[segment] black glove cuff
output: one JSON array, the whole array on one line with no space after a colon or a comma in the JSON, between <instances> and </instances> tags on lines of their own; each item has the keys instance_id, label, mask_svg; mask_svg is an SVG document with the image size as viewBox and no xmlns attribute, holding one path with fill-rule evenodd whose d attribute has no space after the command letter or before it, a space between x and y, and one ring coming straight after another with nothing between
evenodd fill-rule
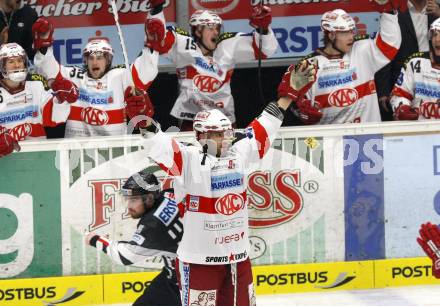
<instances>
[{"instance_id":1,"label":"black glove cuff","mask_svg":"<svg viewBox=\"0 0 440 306\"><path fill-rule=\"evenodd\" d=\"M286 111L278 106L277 103L273 102L271 102L266 106L267 107L263 110L270 114L274 116L283 122Z\"/></svg>"},{"instance_id":2,"label":"black glove cuff","mask_svg":"<svg viewBox=\"0 0 440 306\"><path fill-rule=\"evenodd\" d=\"M163 4L152 8L150 12L151 12L151 15L155 15L161 12L162 12L163 8Z\"/></svg>"},{"instance_id":3,"label":"black glove cuff","mask_svg":"<svg viewBox=\"0 0 440 306\"><path fill-rule=\"evenodd\" d=\"M89 244L94 247L96 247L97 242L99 238L99 235L94 235L96 236L93 236L90 240Z\"/></svg>"}]
</instances>

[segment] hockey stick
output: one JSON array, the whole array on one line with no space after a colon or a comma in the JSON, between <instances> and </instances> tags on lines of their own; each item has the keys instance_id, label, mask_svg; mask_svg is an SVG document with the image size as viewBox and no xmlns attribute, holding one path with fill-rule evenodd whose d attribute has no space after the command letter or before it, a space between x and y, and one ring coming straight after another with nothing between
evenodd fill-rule
<instances>
[{"instance_id":1,"label":"hockey stick","mask_svg":"<svg viewBox=\"0 0 440 306\"><path fill-rule=\"evenodd\" d=\"M124 37L120 26L118 12L115 0L110 0L111 8L112 6L112 11L117 29L121 47L122 49L124 60L125 66L128 70L134 85L135 86L129 64L127 52Z\"/></svg>"},{"instance_id":2,"label":"hockey stick","mask_svg":"<svg viewBox=\"0 0 440 306\"><path fill-rule=\"evenodd\" d=\"M259 28L259 45L258 64L257 73L258 79L258 83L260 99L263 106L266 104L262 85L262 59L262 40L263 30L261 25ZM263 1L261 0L259 6L260 4L260 8L262 11L263 5Z\"/></svg>"}]
</instances>

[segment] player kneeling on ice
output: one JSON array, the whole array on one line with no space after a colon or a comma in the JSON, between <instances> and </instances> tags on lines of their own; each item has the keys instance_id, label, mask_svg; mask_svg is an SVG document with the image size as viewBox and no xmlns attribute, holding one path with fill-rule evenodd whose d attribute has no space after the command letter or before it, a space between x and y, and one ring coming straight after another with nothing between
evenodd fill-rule
<instances>
[{"instance_id":1,"label":"player kneeling on ice","mask_svg":"<svg viewBox=\"0 0 440 306\"><path fill-rule=\"evenodd\" d=\"M80 93L79 99L72 107L66 124L65 137L78 137L116 135L124 135L127 131L127 117L131 119L139 115L153 116L153 107L146 91L157 75L158 53L145 47L130 67L112 67L113 49L109 42L103 38L94 38L87 43L83 50L84 67L66 67L58 63L54 56L52 46L54 29L52 24L42 16L33 25L34 48L38 50L34 60L37 71L47 78L54 78L62 76L72 81L79 87ZM129 104L125 105L124 96L134 96L138 98L129 100ZM146 121L140 121L137 126L142 127L146 126ZM136 92L132 87L136 87Z\"/></svg>"},{"instance_id":2,"label":"player kneeling on ice","mask_svg":"<svg viewBox=\"0 0 440 306\"><path fill-rule=\"evenodd\" d=\"M141 266L153 256L162 256L164 263L162 271L150 284L139 298L135 301L134 306L177 306L181 305L174 266L174 261L177 245L182 236L183 227L179 217L178 209L172 189L160 190L160 185L156 176L148 170L143 170L128 178L122 188L121 193L126 204L130 215L134 219L139 219L136 231L130 241L118 241L110 240L93 232L88 234L86 238L86 243L101 250L116 263L128 266Z\"/></svg>"},{"instance_id":3,"label":"player kneeling on ice","mask_svg":"<svg viewBox=\"0 0 440 306\"><path fill-rule=\"evenodd\" d=\"M431 259L433 263L432 268L432 273L435 277L440 279L440 227L437 225L429 222L425 224L422 224L419 231L420 237L417 238L417 241L424 251Z\"/></svg>"},{"instance_id":4,"label":"player kneeling on ice","mask_svg":"<svg viewBox=\"0 0 440 306\"><path fill-rule=\"evenodd\" d=\"M293 110L304 124L327 124L373 122L381 121L374 80L374 74L394 58L400 46L401 36L397 16L388 12L398 7L403 8L400 2L406 4L406 0L394 0L384 1L374 0L386 4L375 4L379 12L383 12L380 17L380 30L375 37L371 38L367 35L355 36L356 25L352 17L340 8L324 13L321 19L321 26L324 36L324 47L316 50L305 58L309 62L317 61L319 66L316 81L307 91L304 98L297 101L294 105Z\"/></svg>"},{"instance_id":5,"label":"player kneeling on ice","mask_svg":"<svg viewBox=\"0 0 440 306\"><path fill-rule=\"evenodd\" d=\"M28 58L23 48L19 45L15 43L8 43L2 45L0 49L0 70L1 74L0 85L0 157L7 155L20 148L17 142L31 139L46 138L45 127L53 127L60 123L65 122L70 109L69 103L75 102L78 97L78 88L71 82L61 77L51 81L53 90L52 94L44 88L48 85L42 76L28 73L29 63Z\"/></svg>"},{"instance_id":6,"label":"player kneeling on ice","mask_svg":"<svg viewBox=\"0 0 440 306\"><path fill-rule=\"evenodd\" d=\"M280 100L269 103L261 114L246 129L245 136L239 140L234 139L234 133L230 119L217 109L202 111L195 116L193 126L199 146L187 146L178 142L169 135L157 129L156 134L143 142L148 156L158 163L167 174L174 177L174 189L177 198L185 198L179 205L183 214L184 234L178 248L176 267L183 306L197 305L198 301L207 298L212 305L245 306L254 305L256 301L249 255L250 251L248 231L247 190L247 179L253 167L263 159L282 123L286 109L309 84L315 80L316 66L302 62L297 69L290 70L283 79L279 92ZM222 238L230 240L230 244L218 242Z\"/></svg>"},{"instance_id":7,"label":"player kneeling on ice","mask_svg":"<svg viewBox=\"0 0 440 306\"><path fill-rule=\"evenodd\" d=\"M440 88L438 85L440 81L440 17L431 24L429 34L429 40L430 52L418 52L409 57L401 71L401 73L392 92L391 104L394 112L394 116L395 120L427 120L440 119Z\"/></svg>"}]
</instances>

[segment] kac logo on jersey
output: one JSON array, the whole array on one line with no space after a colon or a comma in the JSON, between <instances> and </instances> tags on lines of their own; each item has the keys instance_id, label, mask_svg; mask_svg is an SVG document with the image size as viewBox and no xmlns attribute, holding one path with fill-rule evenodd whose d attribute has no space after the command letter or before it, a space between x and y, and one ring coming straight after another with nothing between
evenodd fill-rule
<instances>
[{"instance_id":1,"label":"kac logo on jersey","mask_svg":"<svg viewBox=\"0 0 440 306\"><path fill-rule=\"evenodd\" d=\"M424 102L420 105L419 110L420 114L425 118L430 119L439 119L440 117L440 104L439 104L435 102Z\"/></svg>"},{"instance_id":2,"label":"kac logo on jersey","mask_svg":"<svg viewBox=\"0 0 440 306\"><path fill-rule=\"evenodd\" d=\"M230 193L218 199L217 200L215 204L215 208L218 213L224 215L232 215L244 208L245 204L245 202L241 195L237 194Z\"/></svg>"},{"instance_id":3,"label":"kac logo on jersey","mask_svg":"<svg viewBox=\"0 0 440 306\"><path fill-rule=\"evenodd\" d=\"M9 131L10 136L16 140L19 141L25 140L27 136L31 135L32 131L32 127L31 124L27 123L25 123L16 126Z\"/></svg>"},{"instance_id":4,"label":"kac logo on jersey","mask_svg":"<svg viewBox=\"0 0 440 306\"><path fill-rule=\"evenodd\" d=\"M101 126L106 124L109 120L108 114L105 111L93 108L94 107L87 107L81 110L81 119L88 124L96 126Z\"/></svg>"},{"instance_id":5,"label":"kac logo on jersey","mask_svg":"<svg viewBox=\"0 0 440 306\"><path fill-rule=\"evenodd\" d=\"M328 100L328 101L331 106L342 107L346 107L351 105L355 103L358 99L358 93L356 89L350 88L342 88L344 89L339 89L334 91L329 95Z\"/></svg>"},{"instance_id":6,"label":"kac logo on jersey","mask_svg":"<svg viewBox=\"0 0 440 306\"><path fill-rule=\"evenodd\" d=\"M222 86L222 82L213 77L202 75L197 75L193 80L194 85L201 91L199 92L208 93L213 93L217 91Z\"/></svg>"},{"instance_id":7,"label":"kac logo on jersey","mask_svg":"<svg viewBox=\"0 0 440 306\"><path fill-rule=\"evenodd\" d=\"M188 210L191 211L198 211L199 209L199 203L200 199L199 196L193 196L191 195L190 197Z\"/></svg>"}]
</instances>

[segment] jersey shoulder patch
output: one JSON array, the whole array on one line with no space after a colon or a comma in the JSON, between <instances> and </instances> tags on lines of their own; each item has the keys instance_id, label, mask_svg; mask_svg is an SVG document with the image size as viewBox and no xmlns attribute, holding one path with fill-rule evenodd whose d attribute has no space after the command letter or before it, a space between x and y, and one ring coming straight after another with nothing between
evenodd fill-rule
<instances>
[{"instance_id":1,"label":"jersey shoulder patch","mask_svg":"<svg viewBox=\"0 0 440 306\"><path fill-rule=\"evenodd\" d=\"M218 40L219 43L224 40L235 37L238 33L236 32L226 32L221 34Z\"/></svg>"},{"instance_id":2,"label":"jersey shoulder patch","mask_svg":"<svg viewBox=\"0 0 440 306\"><path fill-rule=\"evenodd\" d=\"M307 60L317 56L321 54L317 51L315 51L303 57L295 63L295 67L297 67L305 60Z\"/></svg>"},{"instance_id":3,"label":"jersey shoulder patch","mask_svg":"<svg viewBox=\"0 0 440 306\"><path fill-rule=\"evenodd\" d=\"M429 59L429 52L416 52L412 54L405 60L404 64L405 70L407 65L411 60L419 58L424 58Z\"/></svg>"},{"instance_id":4,"label":"jersey shoulder patch","mask_svg":"<svg viewBox=\"0 0 440 306\"><path fill-rule=\"evenodd\" d=\"M354 41L359 41L367 39L371 38L370 37L370 35L368 34L358 34L360 35L356 35L354 38Z\"/></svg>"},{"instance_id":5,"label":"jersey shoulder patch","mask_svg":"<svg viewBox=\"0 0 440 306\"><path fill-rule=\"evenodd\" d=\"M177 204L175 200L170 198L172 197L168 193L167 197L163 197L163 199L154 213L154 216L161 222L166 226L168 227L177 216L179 212Z\"/></svg>"},{"instance_id":6,"label":"jersey shoulder patch","mask_svg":"<svg viewBox=\"0 0 440 306\"><path fill-rule=\"evenodd\" d=\"M120 68L125 69L126 68L125 64L121 64L113 66L108 70L119 69Z\"/></svg>"},{"instance_id":7,"label":"jersey shoulder patch","mask_svg":"<svg viewBox=\"0 0 440 306\"><path fill-rule=\"evenodd\" d=\"M46 90L50 89L49 85L47 81L42 75L34 73L31 73L30 75L29 73L26 79L28 81L38 81L42 82L44 89Z\"/></svg>"},{"instance_id":8,"label":"jersey shoulder patch","mask_svg":"<svg viewBox=\"0 0 440 306\"><path fill-rule=\"evenodd\" d=\"M173 31L178 34L190 37L192 36L187 31L183 29L178 27L174 27L170 26L171 27L167 27L167 29Z\"/></svg>"}]
</instances>

